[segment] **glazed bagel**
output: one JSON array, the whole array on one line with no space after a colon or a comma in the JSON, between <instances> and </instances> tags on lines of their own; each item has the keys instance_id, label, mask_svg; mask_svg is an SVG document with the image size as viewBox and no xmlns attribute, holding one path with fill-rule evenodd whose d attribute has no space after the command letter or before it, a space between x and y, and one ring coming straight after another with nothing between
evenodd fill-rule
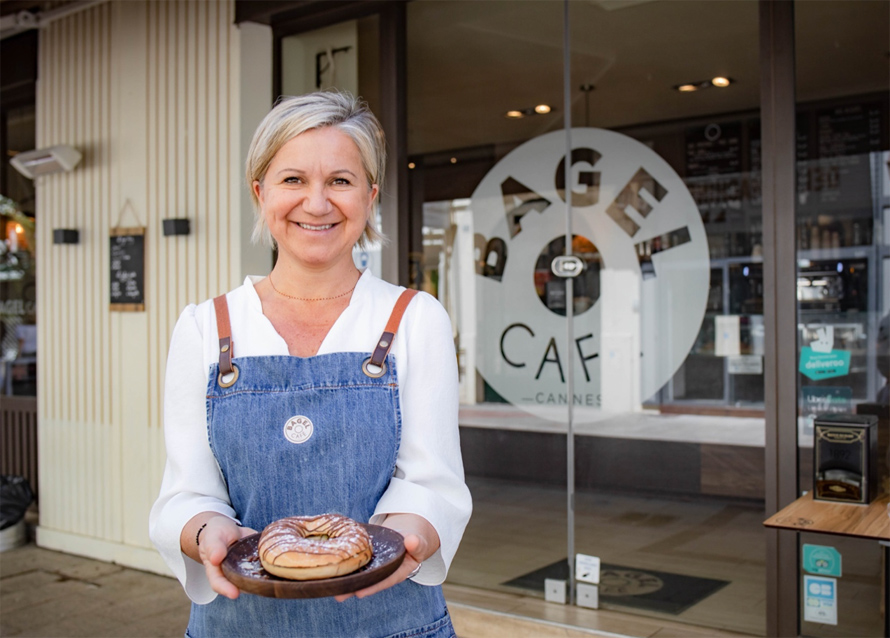
<instances>
[{"instance_id":1,"label":"glazed bagel","mask_svg":"<svg viewBox=\"0 0 890 638\"><path fill-rule=\"evenodd\" d=\"M338 514L324 514L316 516L294 516L281 519L270 524L263 530L258 543L258 554L263 567L269 573L289 580L315 580L348 574L367 564L372 558L371 538L365 528L354 520Z\"/></svg>"}]
</instances>

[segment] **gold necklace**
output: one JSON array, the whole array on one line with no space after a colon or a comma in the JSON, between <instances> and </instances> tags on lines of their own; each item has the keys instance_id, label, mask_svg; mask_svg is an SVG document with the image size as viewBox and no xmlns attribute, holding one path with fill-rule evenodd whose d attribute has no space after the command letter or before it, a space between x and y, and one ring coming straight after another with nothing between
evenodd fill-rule
<instances>
[{"instance_id":1,"label":"gold necklace","mask_svg":"<svg viewBox=\"0 0 890 638\"><path fill-rule=\"evenodd\" d=\"M330 300L341 298L351 293L357 285L358 281L348 290L336 296L320 298L304 298L293 296L278 290L275 286L271 278L271 273L267 278L271 286L276 293L284 297L295 300L310 302Z\"/></svg>"}]
</instances>

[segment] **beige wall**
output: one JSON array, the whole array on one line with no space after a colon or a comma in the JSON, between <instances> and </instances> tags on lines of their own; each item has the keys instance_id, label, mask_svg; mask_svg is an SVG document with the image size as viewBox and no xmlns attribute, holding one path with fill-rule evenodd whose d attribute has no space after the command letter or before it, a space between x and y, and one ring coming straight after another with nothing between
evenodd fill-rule
<instances>
[{"instance_id":1,"label":"beige wall","mask_svg":"<svg viewBox=\"0 0 890 638\"><path fill-rule=\"evenodd\" d=\"M262 274L271 262L268 250L251 248L243 230L250 227L252 214L241 176L245 142L271 102L271 36L267 28L254 25L233 26L233 1L175 1L111 1L53 23L40 33L38 104L38 147L69 143L83 152L83 160L74 172L40 178L37 185L38 263L40 506L39 545L153 570L165 571L147 538L147 514L158 489L165 459L161 415L163 375L170 334L181 308L237 286L246 272ZM146 226L145 312L109 311L109 230L116 226ZM187 217L191 222L190 236L163 237L162 218ZM79 245L52 245L52 228L79 228Z\"/></svg>"}]
</instances>

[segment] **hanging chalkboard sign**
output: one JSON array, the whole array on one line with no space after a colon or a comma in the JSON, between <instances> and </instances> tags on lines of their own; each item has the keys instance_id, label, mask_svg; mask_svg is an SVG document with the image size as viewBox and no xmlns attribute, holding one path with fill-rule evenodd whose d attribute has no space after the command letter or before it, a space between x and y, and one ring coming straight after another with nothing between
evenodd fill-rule
<instances>
[{"instance_id":1,"label":"hanging chalkboard sign","mask_svg":"<svg viewBox=\"0 0 890 638\"><path fill-rule=\"evenodd\" d=\"M110 310L115 311L141 312L145 310L144 299L145 227L120 228L111 228L110 247Z\"/></svg>"}]
</instances>

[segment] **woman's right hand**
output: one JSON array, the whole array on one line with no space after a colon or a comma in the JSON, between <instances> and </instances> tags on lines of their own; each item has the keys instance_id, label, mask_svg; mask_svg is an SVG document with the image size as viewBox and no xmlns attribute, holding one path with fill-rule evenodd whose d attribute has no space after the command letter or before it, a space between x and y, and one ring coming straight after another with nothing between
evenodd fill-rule
<instances>
[{"instance_id":1,"label":"woman's right hand","mask_svg":"<svg viewBox=\"0 0 890 638\"><path fill-rule=\"evenodd\" d=\"M253 529L239 526L233 519L220 514L206 513L195 516L184 528L181 537L181 544L186 554L203 564L212 589L219 594L231 599L238 598L240 591L223 574L221 564L227 555L229 547L240 539L255 533Z\"/></svg>"}]
</instances>

